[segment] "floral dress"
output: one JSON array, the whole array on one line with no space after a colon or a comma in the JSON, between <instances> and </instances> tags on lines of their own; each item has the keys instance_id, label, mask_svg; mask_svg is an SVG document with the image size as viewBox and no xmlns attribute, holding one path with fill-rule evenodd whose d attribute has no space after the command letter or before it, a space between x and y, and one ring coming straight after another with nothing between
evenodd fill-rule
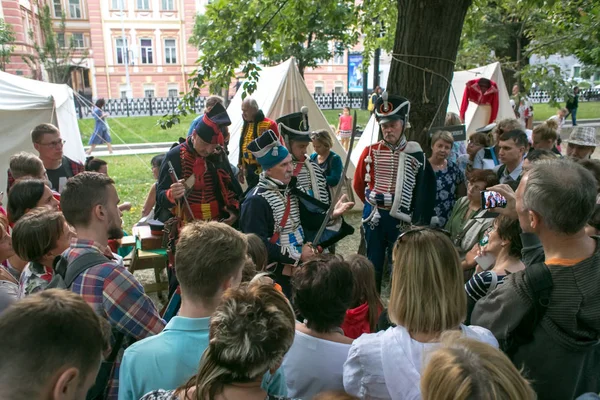
<instances>
[{"instance_id":1,"label":"floral dress","mask_svg":"<svg viewBox=\"0 0 600 400\"><path fill-rule=\"evenodd\" d=\"M444 227L455 204L457 187L464 182L465 178L463 173L455 163L448 161L447 167L443 170L435 171L437 185L436 196L436 204L434 210L438 219L438 226Z\"/></svg>"}]
</instances>

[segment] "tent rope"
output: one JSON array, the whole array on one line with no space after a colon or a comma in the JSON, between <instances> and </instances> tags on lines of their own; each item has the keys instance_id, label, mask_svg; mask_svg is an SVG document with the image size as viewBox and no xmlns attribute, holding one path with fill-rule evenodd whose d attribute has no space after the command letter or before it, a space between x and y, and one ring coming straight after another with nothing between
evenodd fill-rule
<instances>
[{"instance_id":1,"label":"tent rope","mask_svg":"<svg viewBox=\"0 0 600 400\"><path fill-rule=\"evenodd\" d=\"M457 106L460 108L458 101L450 80L443 75L434 71L430 69L421 67L406 61L400 59L392 55L392 59L396 61L416 69L423 71L423 75L425 78L425 73L429 73L440 77L448 83L449 89L452 93ZM429 125L428 131L430 130L434 123L439 113L444 100L442 100L439 104L436 112ZM426 99L426 93L424 87L424 96ZM424 82L423 82L425 87L425 80Z\"/></svg>"},{"instance_id":2,"label":"tent rope","mask_svg":"<svg viewBox=\"0 0 600 400\"><path fill-rule=\"evenodd\" d=\"M107 122L100 118L101 123L103 123L109 132L122 142L122 144L126 146L128 150L132 151L134 156L143 164L145 168L151 172L152 170L142 158L136 153L134 149L130 147L128 143L111 128ZM116 119L109 115L112 121L114 121L125 130L140 138L145 143L150 143L144 138L136 134L129 128ZM74 92L78 99L87 105L93 108L95 105L90 101L84 97ZM102 139L106 144L107 140Z\"/></svg>"}]
</instances>

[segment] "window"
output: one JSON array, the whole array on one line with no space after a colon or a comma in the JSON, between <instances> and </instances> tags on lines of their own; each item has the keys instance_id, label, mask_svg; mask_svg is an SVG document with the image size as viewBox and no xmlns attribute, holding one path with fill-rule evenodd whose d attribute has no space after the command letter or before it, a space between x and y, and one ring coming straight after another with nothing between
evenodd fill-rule
<instances>
[{"instance_id":1,"label":"window","mask_svg":"<svg viewBox=\"0 0 600 400\"><path fill-rule=\"evenodd\" d=\"M80 0L69 0L69 12L70 18L75 19L81 19L82 17L81 5Z\"/></svg>"},{"instance_id":2,"label":"window","mask_svg":"<svg viewBox=\"0 0 600 400\"><path fill-rule=\"evenodd\" d=\"M65 48L65 34L63 33L57 33L56 39L57 43L57 45L61 48Z\"/></svg>"},{"instance_id":3,"label":"window","mask_svg":"<svg viewBox=\"0 0 600 400\"><path fill-rule=\"evenodd\" d=\"M140 10L150 10L150 1L148 0L137 0L137 9Z\"/></svg>"},{"instance_id":4,"label":"window","mask_svg":"<svg viewBox=\"0 0 600 400\"><path fill-rule=\"evenodd\" d=\"M78 48L84 48L85 46L84 38L83 33L72 33L71 40L73 44L73 47Z\"/></svg>"},{"instance_id":5,"label":"window","mask_svg":"<svg viewBox=\"0 0 600 400\"><path fill-rule=\"evenodd\" d=\"M152 64L153 62L153 54L152 39L141 39L140 41L141 55L141 63L144 64Z\"/></svg>"},{"instance_id":6,"label":"window","mask_svg":"<svg viewBox=\"0 0 600 400\"><path fill-rule=\"evenodd\" d=\"M162 10L165 11L170 11L174 10L174 0L162 0Z\"/></svg>"},{"instance_id":7,"label":"window","mask_svg":"<svg viewBox=\"0 0 600 400\"><path fill-rule=\"evenodd\" d=\"M337 42L333 47L333 63L336 65L343 65L344 63L344 49L341 44L341 43Z\"/></svg>"},{"instance_id":8,"label":"window","mask_svg":"<svg viewBox=\"0 0 600 400\"><path fill-rule=\"evenodd\" d=\"M316 81L315 84L314 93L317 94L323 94L324 92L324 83L321 81Z\"/></svg>"},{"instance_id":9,"label":"window","mask_svg":"<svg viewBox=\"0 0 600 400\"><path fill-rule=\"evenodd\" d=\"M122 99L127 98L127 91L125 90L121 90L120 93Z\"/></svg>"},{"instance_id":10,"label":"window","mask_svg":"<svg viewBox=\"0 0 600 400\"><path fill-rule=\"evenodd\" d=\"M168 89L168 97L178 97L179 93L178 94L178 89L170 89L172 88Z\"/></svg>"},{"instance_id":11,"label":"window","mask_svg":"<svg viewBox=\"0 0 600 400\"><path fill-rule=\"evenodd\" d=\"M153 88L149 89L144 89L144 97L149 98L155 97L155 92Z\"/></svg>"},{"instance_id":12,"label":"window","mask_svg":"<svg viewBox=\"0 0 600 400\"><path fill-rule=\"evenodd\" d=\"M62 17L62 9L61 0L53 0L53 7L54 15L57 19L58 18Z\"/></svg>"},{"instance_id":13,"label":"window","mask_svg":"<svg viewBox=\"0 0 600 400\"><path fill-rule=\"evenodd\" d=\"M30 22L29 12L25 12L22 18L22 22L25 29L25 33L26 43L30 43L29 44L33 42L33 37Z\"/></svg>"},{"instance_id":14,"label":"window","mask_svg":"<svg viewBox=\"0 0 600 400\"><path fill-rule=\"evenodd\" d=\"M574 66L573 69L573 78L580 78L581 74L581 67L579 66Z\"/></svg>"},{"instance_id":15,"label":"window","mask_svg":"<svg viewBox=\"0 0 600 400\"><path fill-rule=\"evenodd\" d=\"M111 9L116 10L126 9L126 5L125 0L112 0L111 3Z\"/></svg>"},{"instance_id":16,"label":"window","mask_svg":"<svg viewBox=\"0 0 600 400\"><path fill-rule=\"evenodd\" d=\"M253 61L258 63L262 62L263 59L262 54L262 42L259 40L257 40L253 46L253 50L256 52L256 56Z\"/></svg>"},{"instance_id":17,"label":"window","mask_svg":"<svg viewBox=\"0 0 600 400\"><path fill-rule=\"evenodd\" d=\"M117 38L116 41L116 52L117 64L125 64L126 60L129 58L128 55L128 44L126 39L124 42L123 38Z\"/></svg>"},{"instance_id":18,"label":"window","mask_svg":"<svg viewBox=\"0 0 600 400\"><path fill-rule=\"evenodd\" d=\"M334 92L338 94L339 94L343 93L344 87L344 83L341 81L335 81L334 88Z\"/></svg>"},{"instance_id":19,"label":"window","mask_svg":"<svg viewBox=\"0 0 600 400\"><path fill-rule=\"evenodd\" d=\"M175 64L177 63L176 56L176 40L174 39L165 39L164 41L165 53L165 63L168 64Z\"/></svg>"}]
</instances>

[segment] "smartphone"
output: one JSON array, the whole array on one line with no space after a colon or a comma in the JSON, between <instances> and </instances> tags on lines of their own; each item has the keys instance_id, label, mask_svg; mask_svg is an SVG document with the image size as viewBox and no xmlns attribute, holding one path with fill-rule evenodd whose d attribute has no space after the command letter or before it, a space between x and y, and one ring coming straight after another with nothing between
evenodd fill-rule
<instances>
[{"instance_id":1,"label":"smartphone","mask_svg":"<svg viewBox=\"0 0 600 400\"><path fill-rule=\"evenodd\" d=\"M491 268L495 263L495 257L490 254L486 254L481 256L476 256L474 259L476 262L481 268L481 269L485 271Z\"/></svg>"},{"instance_id":2,"label":"smartphone","mask_svg":"<svg viewBox=\"0 0 600 400\"><path fill-rule=\"evenodd\" d=\"M501 208L505 208L507 204L507 200L499 193L494 191L481 191L481 205L482 209L487 209L499 207Z\"/></svg>"}]
</instances>

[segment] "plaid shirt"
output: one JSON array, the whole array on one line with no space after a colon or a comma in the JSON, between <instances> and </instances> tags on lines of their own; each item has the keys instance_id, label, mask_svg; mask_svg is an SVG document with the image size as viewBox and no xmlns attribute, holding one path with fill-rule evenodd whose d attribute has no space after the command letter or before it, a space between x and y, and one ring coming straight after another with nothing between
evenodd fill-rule
<instances>
[{"instance_id":1,"label":"plaid shirt","mask_svg":"<svg viewBox=\"0 0 600 400\"><path fill-rule=\"evenodd\" d=\"M115 258L109 248L92 241L73 239L70 246L63 255L70 263L80 255L91 252L100 252L112 260L90 268L75 279L71 287L72 291L82 296L98 315L108 320L113 328L129 337L139 340L161 332L165 324L151 300L145 293L142 286L131 273L126 270ZM129 341L124 339L123 348L117 358L109 386L108 399L117 399L119 370L123 352Z\"/></svg>"},{"instance_id":2,"label":"plaid shirt","mask_svg":"<svg viewBox=\"0 0 600 400\"><path fill-rule=\"evenodd\" d=\"M66 159L68 162L73 176L77 175L85 171L84 165L65 156L63 156L63 163ZM14 185L15 180L11 172L10 167L7 171L7 188L6 193L8 193L10 189Z\"/></svg>"}]
</instances>

